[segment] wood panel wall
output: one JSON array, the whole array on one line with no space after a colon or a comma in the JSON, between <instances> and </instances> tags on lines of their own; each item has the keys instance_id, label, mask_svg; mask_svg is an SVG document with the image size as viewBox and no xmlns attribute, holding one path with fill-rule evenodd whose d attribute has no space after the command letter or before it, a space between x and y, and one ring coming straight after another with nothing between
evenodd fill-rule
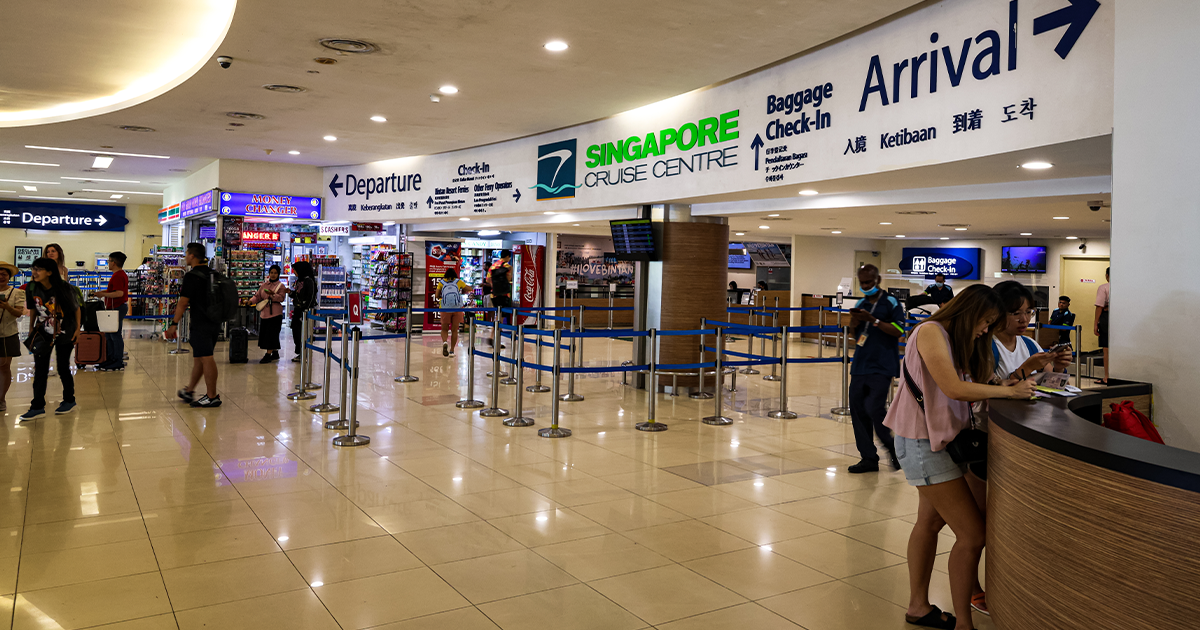
<instances>
[{"instance_id":1,"label":"wood panel wall","mask_svg":"<svg viewBox=\"0 0 1200 630\"><path fill-rule=\"evenodd\" d=\"M987 592L994 625L1001 630L1190 630L1200 627L1200 494L1124 475L1043 449L990 424L987 556Z\"/></svg>"},{"instance_id":2,"label":"wood panel wall","mask_svg":"<svg viewBox=\"0 0 1200 630\"><path fill-rule=\"evenodd\" d=\"M680 330L700 328L701 318L726 321L726 281L728 253L728 226L724 224L669 222L664 224L662 250L662 294L656 298L661 301L661 330ZM698 337L662 337L660 341L659 362L664 363L694 363L699 361ZM679 386L695 386L696 378L679 378Z\"/></svg>"}]
</instances>

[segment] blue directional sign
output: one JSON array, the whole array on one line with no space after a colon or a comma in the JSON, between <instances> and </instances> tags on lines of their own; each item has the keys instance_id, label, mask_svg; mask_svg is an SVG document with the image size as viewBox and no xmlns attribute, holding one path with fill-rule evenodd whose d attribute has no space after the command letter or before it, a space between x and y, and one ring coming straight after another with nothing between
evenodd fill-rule
<instances>
[{"instance_id":1,"label":"blue directional sign","mask_svg":"<svg viewBox=\"0 0 1200 630\"><path fill-rule=\"evenodd\" d=\"M957 279L976 280L980 279L981 265L981 250L977 248L947 248L925 247L923 248L903 248L901 261L899 267L902 274L923 275L930 279L937 274L942 274L948 279Z\"/></svg>"},{"instance_id":2,"label":"blue directional sign","mask_svg":"<svg viewBox=\"0 0 1200 630\"><path fill-rule=\"evenodd\" d=\"M0 228L49 230L54 231L106 231L123 232L128 221L125 215L125 207L120 205L72 204L0 200Z\"/></svg>"}]
</instances>

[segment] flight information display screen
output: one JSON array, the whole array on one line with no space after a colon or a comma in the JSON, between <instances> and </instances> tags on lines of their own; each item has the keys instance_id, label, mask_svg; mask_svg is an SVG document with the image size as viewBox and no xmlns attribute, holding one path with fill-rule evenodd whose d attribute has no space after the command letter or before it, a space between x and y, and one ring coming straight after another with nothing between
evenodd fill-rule
<instances>
[{"instance_id":1,"label":"flight information display screen","mask_svg":"<svg viewBox=\"0 0 1200 630\"><path fill-rule=\"evenodd\" d=\"M620 260L648 261L657 259L657 253L651 221L647 219L610 220L610 225L616 257Z\"/></svg>"}]
</instances>

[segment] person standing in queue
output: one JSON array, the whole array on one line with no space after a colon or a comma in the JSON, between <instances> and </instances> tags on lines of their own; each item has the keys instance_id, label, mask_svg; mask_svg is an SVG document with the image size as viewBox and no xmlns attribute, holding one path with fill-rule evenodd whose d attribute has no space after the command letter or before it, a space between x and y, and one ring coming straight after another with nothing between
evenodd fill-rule
<instances>
[{"instance_id":1,"label":"person standing in queue","mask_svg":"<svg viewBox=\"0 0 1200 630\"><path fill-rule=\"evenodd\" d=\"M258 346L266 352L259 363L264 364L279 360L280 336L283 319L283 303L287 293L286 288L280 280L281 268L277 265L273 265L269 268L268 279L261 284L254 296L250 298L250 303L255 304L264 303L259 309L260 320Z\"/></svg>"},{"instance_id":2,"label":"person standing in queue","mask_svg":"<svg viewBox=\"0 0 1200 630\"><path fill-rule=\"evenodd\" d=\"M119 251L110 253L108 261L112 273L105 291L96 292L95 296L104 299L106 310L116 310L118 317L118 330L114 333L105 333L106 349L106 361L98 366L99 371L121 371L125 369L123 336L123 322L128 313L129 282L127 273L123 270L123 266L127 259L126 255Z\"/></svg>"},{"instance_id":3,"label":"person standing in queue","mask_svg":"<svg viewBox=\"0 0 1200 630\"><path fill-rule=\"evenodd\" d=\"M190 308L190 320L189 339L192 350L193 366L188 384L177 392L178 397L194 407L219 407L222 401L217 392L218 369L213 354L219 331L218 324L209 320L207 314L212 280L211 271L207 264L207 251L202 243L189 243L185 251L184 263L191 268L183 277L179 298L172 319L165 333L165 339L172 340L177 337L179 325L186 311ZM203 377L207 392L199 398L195 398L195 388Z\"/></svg>"},{"instance_id":4,"label":"person standing in queue","mask_svg":"<svg viewBox=\"0 0 1200 630\"><path fill-rule=\"evenodd\" d=\"M1105 276L1106 282L1098 288L1095 303L1096 310L1095 315L1094 333L1099 339L1098 345L1103 350L1104 379L1096 382L1101 385L1108 385L1110 376L1109 343L1109 308L1111 296L1111 290L1109 274L1110 268L1106 268Z\"/></svg>"},{"instance_id":5,"label":"person standing in queue","mask_svg":"<svg viewBox=\"0 0 1200 630\"><path fill-rule=\"evenodd\" d=\"M58 263L51 258L39 258L32 263L31 270L33 280L26 287L26 309L34 317L25 343L35 361L33 390L34 396L29 410L19 418L23 422L45 416L45 397L52 353L57 359L57 370L63 389L63 400L54 412L58 415L68 414L76 408L75 393L70 357L80 330L81 313L71 287L61 277Z\"/></svg>"},{"instance_id":6,"label":"person standing in queue","mask_svg":"<svg viewBox=\"0 0 1200 630\"><path fill-rule=\"evenodd\" d=\"M502 309L511 309L512 305L511 256L511 251L506 250L501 253L500 258L490 267L489 274L493 307L498 307ZM489 347L499 345L503 348L502 344L496 341L500 336L499 329L499 324L509 318L502 314L493 331L493 338L489 342Z\"/></svg>"},{"instance_id":7,"label":"person standing in queue","mask_svg":"<svg viewBox=\"0 0 1200 630\"><path fill-rule=\"evenodd\" d=\"M948 630L973 630L972 597L981 593L978 580L979 562L986 541L981 498L986 485L965 473L966 465L954 461L946 447L972 423L971 403L992 398L1029 399L1036 388L1031 380L1009 381L1002 385L985 385L993 376L992 332L1005 321L1004 303L992 288L979 284L970 286L910 333L902 367L904 374L884 424L894 431L896 452L909 485L917 487L919 498L918 517L908 541L907 556L911 595L904 619L910 624ZM950 556L949 573L954 616L929 603L929 587L937 551L939 533L948 523L956 537Z\"/></svg>"},{"instance_id":8,"label":"person standing in queue","mask_svg":"<svg viewBox=\"0 0 1200 630\"><path fill-rule=\"evenodd\" d=\"M65 261L65 255L60 245L56 243L50 243L43 248L43 257L53 260L57 265L59 269L59 275L62 280L69 283L68 270Z\"/></svg>"},{"instance_id":9,"label":"person standing in queue","mask_svg":"<svg viewBox=\"0 0 1200 630\"><path fill-rule=\"evenodd\" d=\"M469 291L470 287L460 279L457 271L452 267L446 270L439 289L439 304L441 309L460 309L465 307L464 291ZM444 357L454 357L458 341L459 329L465 318L463 312L442 312L441 317L441 325L442 353Z\"/></svg>"},{"instance_id":10,"label":"person standing in queue","mask_svg":"<svg viewBox=\"0 0 1200 630\"><path fill-rule=\"evenodd\" d=\"M951 300L954 295L952 288L945 284L945 274L937 273L934 278L934 283L930 285L925 289L924 293L932 299L934 304L940 307Z\"/></svg>"},{"instance_id":11,"label":"person standing in queue","mask_svg":"<svg viewBox=\"0 0 1200 630\"><path fill-rule=\"evenodd\" d=\"M893 379L899 376L899 340L904 334L905 313L898 300L880 288L880 273L876 266L868 264L860 268L857 275L864 297L849 311L857 342L850 371L851 375L848 392L852 423L856 444L861 460L847 469L852 475L878 471L880 459L873 435L877 435L889 454L889 461L894 469L901 468L896 456L891 431L883 425L886 414L886 403Z\"/></svg>"},{"instance_id":12,"label":"person standing in queue","mask_svg":"<svg viewBox=\"0 0 1200 630\"><path fill-rule=\"evenodd\" d=\"M1076 314L1070 311L1071 297L1063 295L1058 299L1058 308L1051 313L1049 320L1050 325L1065 326L1074 326L1075 322ZM1063 330L1059 330L1058 343L1070 343L1071 339L1071 331Z\"/></svg>"},{"instance_id":13,"label":"person standing in queue","mask_svg":"<svg viewBox=\"0 0 1200 630\"><path fill-rule=\"evenodd\" d=\"M304 349L303 324L307 311L315 306L317 298L317 282L314 269L310 263L305 261L298 261L293 266L293 271L297 279L292 289L288 290L288 294L292 296L293 313L290 324L295 350L295 355L291 362L300 362L302 353Z\"/></svg>"},{"instance_id":14,"label":"person standing in queue","mask_svg":"<svg viewBox=\"0 0 1200 630\"><path fill-rule=\"evenodd\" d=\"M0 262L0 414L7 412L6 396L12 382L11 362L13 358L21 356L18 326L17 320L25 314L26 296L22 289L9 285L10 280L18 274L18 268L6 262Z\"/></svg>"}]
</instances>

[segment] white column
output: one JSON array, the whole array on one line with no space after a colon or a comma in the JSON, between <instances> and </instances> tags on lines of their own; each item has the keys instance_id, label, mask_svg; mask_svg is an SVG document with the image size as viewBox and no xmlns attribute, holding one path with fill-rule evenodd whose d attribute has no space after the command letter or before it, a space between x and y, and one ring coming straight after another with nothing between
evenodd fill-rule
<instances>
[{"instance_id":1,"label":"white column","mask_svg":"<svg viewBox=\"0 0 1200 630\"><path fill-rule=\"evenodd\" d=\"M1200 265L1200 191L1195 184L1200 157L1200 122L1194 110L1200 101L1200 85L1193 70L1200 65L1200 48L1196 44L1196 24L1200 24L1200 3L1193 0L1116 1L1113 164L1112 287L1110 346L1112 377L1150 382L1154 388L1154 418L1169 445L1200 452L1200 421L1195 390L1200 380L1200 337L1191 330L1200 312L1200 290L1196 278Z\"/></svg>"},{"instance_id":2,"label":"white column","mask_svg":"<svg viewBox=\"0 0 1200 630\"><path fill-rule=\"evenodd\" d=\"M549 307L556 307L556 269L558 244L557 243L559 234L555 232L549 232L546 239L543 284L544 306Z\"/></svg>"}]
</instances>

